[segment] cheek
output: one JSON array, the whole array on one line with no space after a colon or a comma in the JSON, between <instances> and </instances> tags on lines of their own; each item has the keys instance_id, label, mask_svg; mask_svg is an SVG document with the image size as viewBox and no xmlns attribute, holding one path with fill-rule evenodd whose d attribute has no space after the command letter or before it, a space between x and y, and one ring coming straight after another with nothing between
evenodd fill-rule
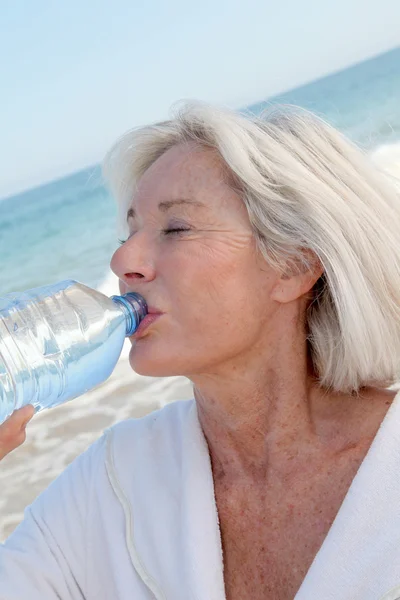
<instances>
[{"instance_id":1,"label":"cheek","mask_svg":"<svg viewBox=\"0 0 400 600\"><path fill-rule=\"evenodd\" d=\"M113 253L110 263L110 268L114 274L118 277L118 283L120 295L122 295L128 292L128 287L121 279L122 273L123 275L122 267L120 259L120 249L119 249Z\"/></svg>"},{"instance_id":2,"label":"cheek","mask_svg":"<svg viewBox=\"0 0 400 600\"><path fill-rule=\"evenodd\" d=\"M123 294L127 293L127 287L125 283L119 279L118 282L120 295L125 295Z\"/></svg>"},{"instance_id":3,"label":"cheek","mask_svg":"<svg viewBox=\"0 0 400 600\"><path fill-rule=\"evenodd\" d=\"M175 313L181 322L193 329L202 329L206 324L209 328L208 335L234 326L242 313L248 311L254 301L254 295L258 295L251 281L252 276L247 265L243 264L240 260L224 260L204 255L200 259L190 260L184 268L183 261L177 267L166 284L169 288L176 307Z\"/></svg>"}]
</instances>

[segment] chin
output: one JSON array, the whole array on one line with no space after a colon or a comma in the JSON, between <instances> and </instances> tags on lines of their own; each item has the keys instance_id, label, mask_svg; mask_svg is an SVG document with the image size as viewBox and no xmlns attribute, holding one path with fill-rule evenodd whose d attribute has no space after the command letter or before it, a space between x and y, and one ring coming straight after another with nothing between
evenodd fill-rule
<instances>
[{"instance_id":1,"label":"chin","mask_svg":"<svg viewBox=\"0 0 400 600\"><path fill-rule=\"evenodd\" d=\"M160 354L156 354L154 351L147 353L143 345L137 343L137 342L133 344L129 354L129 362L133 371L139 375L153 377L167 377L183 375L183 374L178 367L178 359L174 360L174 359L170 352L166 352L164 356Z\"/></svg>"}]
</instances>

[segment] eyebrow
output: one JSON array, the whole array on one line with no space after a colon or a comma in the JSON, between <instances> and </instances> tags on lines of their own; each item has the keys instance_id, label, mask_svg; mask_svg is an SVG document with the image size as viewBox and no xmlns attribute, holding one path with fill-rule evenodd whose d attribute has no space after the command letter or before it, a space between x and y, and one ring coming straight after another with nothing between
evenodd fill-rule
<instances>
[{"instance_id":1,"label":"eyebrow","mask_svg":"<svg viewBox=\"0 0 400 600\"><path fill-rule=\"evenodd\" d=\"M163 201L159 203L158 208L161 212L166 212L174 206L181 205L188 205L193 206L199 208L208 208L205 204L199 201L182 199L176 199L178 200ZM131 207L127 213L127 222L131 218L136 218L136 213L135 209Z\"/></svg>"}]
</instances>

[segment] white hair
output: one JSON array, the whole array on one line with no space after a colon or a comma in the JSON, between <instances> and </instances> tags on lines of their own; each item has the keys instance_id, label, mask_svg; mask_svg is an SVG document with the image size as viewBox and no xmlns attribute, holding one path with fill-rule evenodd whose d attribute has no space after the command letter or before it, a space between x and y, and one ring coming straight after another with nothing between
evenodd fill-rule
<instances>
[{"instance_id":1,"label":"white hair","mask_svg":"<svg viewBox=\"0 0 400 600\"><path fill-rule=\"evenodd\" d=\"M304 110L293 107L276 107L260 116L245 115L199 102L185 102L170 120L135 129L125 134L110 151L105 160L104 173L119 204L124 221L139 178L165 152L174 145L195 141L200 147L211 148L220 156L245 204L258 246L268 263L283 272L289 261L309 267L308 257L310 249L319 259L325 271L314 287L314 297L306 313L307 338L311 360L321 386L337 392L356 393L364 386L388 387L398 381L400 369L400 194L392 181L375 167L369 157L323 120Z\"/></svg>"}]
</instances>

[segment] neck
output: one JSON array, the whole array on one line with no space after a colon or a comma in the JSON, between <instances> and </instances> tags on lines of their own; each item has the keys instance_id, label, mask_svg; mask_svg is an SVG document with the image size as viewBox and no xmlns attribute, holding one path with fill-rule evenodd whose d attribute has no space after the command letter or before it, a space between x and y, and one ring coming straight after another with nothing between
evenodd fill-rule
<instances>
[{"instance_id":1,"label":"neck","mask_svg":"<svg viewBox=\"0 0 400 600\"><path fill-rule=\"evenodd\" d=\"M339 435L345 435L338 426L337 415L343 420L350 404L343 395L335 394L336 403L332 403L332 395L321 389L309 369L306 344L300 347L293 345L289 353L287 344L281 353L276 345L272 357L256 351L249 359L236 364L226 365L217 372L200 375L192 378L200 423L209 447L215 477L233 480L247 478L265 481L266 472L275 465L282 469L282 462L286 462L288 468L295 468L296 457L305 455L317 446L321 449L332 441L337 444Z\"/></svg>"}]
</instances>

